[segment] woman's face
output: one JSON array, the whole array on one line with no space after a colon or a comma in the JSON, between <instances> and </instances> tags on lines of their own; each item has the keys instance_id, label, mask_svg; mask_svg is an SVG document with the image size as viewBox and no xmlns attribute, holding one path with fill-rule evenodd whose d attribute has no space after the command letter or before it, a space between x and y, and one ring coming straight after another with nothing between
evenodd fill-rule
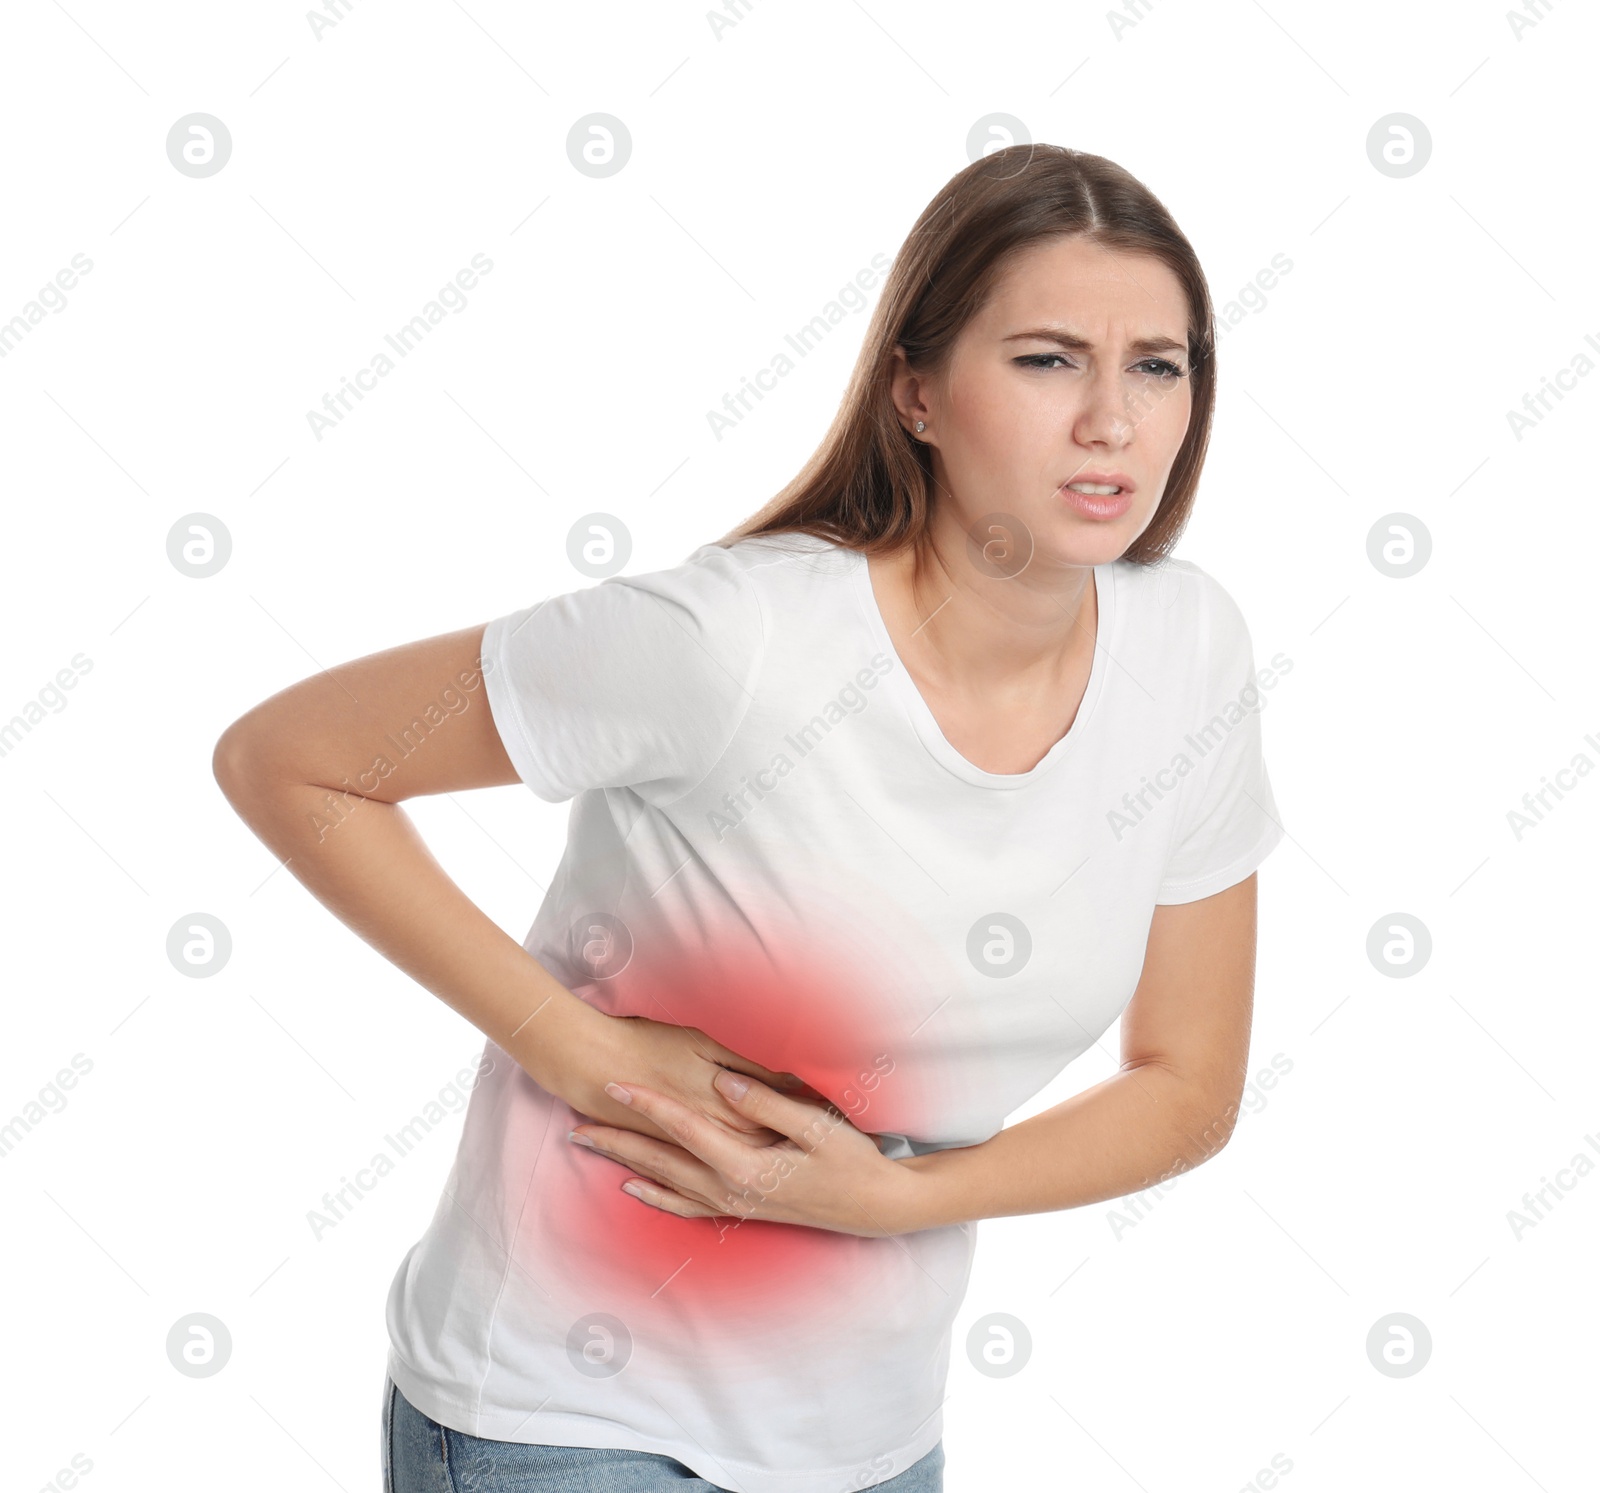
<instances>
[{"instance_id":1,"label":"woman's face","mask_svg":"<svg viewBox=\"0 0 1600 1493\"><path fill-rule=\"evenodd\" d=\"M1192 395L1187 345L1188 307L1180 282L1165 264L1148 256L1110 251L1075 236L1047 241L1020 253L985 307L964 327L943 380L918 381L901 362L895 394L904 415L929 425L919 438L933 445L935 524L943 541L960 542L961 532L987 545L1007 520L1023 528L1010 543L1029 546L1031 565L1045 570L1104 563L1123 555L1154 515L1189 422ZM1066 485L1091 479L1123 490L1116 495L1074 494ZM1005 567L1009 553L999 539L993 556Z\"/></svg>"}]
</instances>

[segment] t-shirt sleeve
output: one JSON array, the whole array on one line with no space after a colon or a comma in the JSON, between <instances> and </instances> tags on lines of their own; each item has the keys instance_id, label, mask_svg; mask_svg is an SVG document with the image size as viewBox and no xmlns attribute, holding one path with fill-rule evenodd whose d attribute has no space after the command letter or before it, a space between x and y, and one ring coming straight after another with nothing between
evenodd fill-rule
<instances>
[{"instance_id":1,"label":"t-shirt sleeve","mask_svg":"<svg viewBox=\"0 0 1600 1493\"><path fill-rule=\"evenodd\" d=\"M481 664L491 715L518 775L540 798L559 803L591 788L630 787L657 804L669 802L691 789L711 770L732 738L750 702L763 651L761 608L747 571L726 549L708 544L677 567L633 577L612 577L585 589L558 595L490 621L483 634Z\"/></svg>"},{"instance_id":2,"label":"t-shirt sleeve","mask_svg":"<svg viewBox=\"0 0 1600 1493\"><path fill-rule=\"evenodd\" d=\"M1195 728L1188 733L1189 754L1201 753L1156 899L1157 904L1183 903L1211 896L1247 878L1284 837L1263 754L1261 715L1269 696L1256 672L1250 634L1239 608L1218 583L1203 572L1195 572L1201 587L1202 674L1206 682Z\"/></svg>"}]
</instances>

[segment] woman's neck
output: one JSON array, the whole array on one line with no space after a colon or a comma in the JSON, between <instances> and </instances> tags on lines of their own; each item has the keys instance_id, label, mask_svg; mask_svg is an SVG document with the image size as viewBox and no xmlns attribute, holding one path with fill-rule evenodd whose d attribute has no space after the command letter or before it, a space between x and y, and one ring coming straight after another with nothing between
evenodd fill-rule
<instances>
[{"instance_id":1,"label":"woman's neck","mask_svg":"<svg viewBox=\"0 0 1600 1493\"><path fill-rule=\"evenodd\" d=\"M986 562L959 526L934 524L928 541L875 562L884 584L881 589L896 617L885 619L909 666L914 663L947 690L980 692L989 685L1034 681L1046 689L1083 672L1096 643L1098 608L1093 565L1046 565L1036 553L1014 575L1005 575L1014 561Z\"/></svg>"}]
</instances>

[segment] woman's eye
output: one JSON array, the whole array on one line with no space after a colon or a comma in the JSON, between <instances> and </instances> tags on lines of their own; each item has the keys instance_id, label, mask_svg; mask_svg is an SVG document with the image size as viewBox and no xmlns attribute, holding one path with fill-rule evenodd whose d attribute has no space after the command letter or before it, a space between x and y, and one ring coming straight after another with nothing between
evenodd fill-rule
<instances>
[{"instance_id":1,"label":"woman's eye","mask_svg":"<svg viewBox=\"0 0 1600 1493\"><path fill-rule=\"evenodd\" d=\"M1173 379L1187 376L1177 366L1168 360L1154 357L1143 360L1135 366L1150 371L1156 376L1166 379Z\"/></svg>"},{"instance_id":2,"label":"woman's eye","mask_svg":"<svg viewBox=\"0 0 1600 1493\"><path fill-rule=\"evenodd\" d=\"M1153 357L1135 364L1133 368L1167 381L1188 376L1169 360ZM1016 361L1024 366L1048 370L1054 365L1076 367L1060 354L1036 354L1020 357Z\"/></svg>"}]
</instances>

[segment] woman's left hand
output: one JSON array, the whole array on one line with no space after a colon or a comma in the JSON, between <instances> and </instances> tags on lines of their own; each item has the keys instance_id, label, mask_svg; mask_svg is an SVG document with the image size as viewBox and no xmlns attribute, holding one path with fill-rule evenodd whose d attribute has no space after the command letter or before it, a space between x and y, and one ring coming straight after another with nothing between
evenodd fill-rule
<instances>
[{"instance_id":1,"label":"woman's left hand","mask_svg":"<svg viewBox=\"0 0 1600 1493\"><path fill-rule=\"evenodd\" d=\"M683 1217L734 1217L803 1225L865 1237L884 1237L917 1229L915 1207L918 1173L881 1154L873 1137L855 1128L836 1106L785 1095L758 1080L721 1069L715 1085L739 1112L785 1137L772 1146L750 1145L667 1095L638 1084L608 1084L605 1091L620 1102L632 1104L678 1143L671 1144L628 1130L593 1124L576 1126L572 1135L586 1137L594 1149L639 1174L622 1186L645 1203Z\"/></svg>"}]
</instances>

